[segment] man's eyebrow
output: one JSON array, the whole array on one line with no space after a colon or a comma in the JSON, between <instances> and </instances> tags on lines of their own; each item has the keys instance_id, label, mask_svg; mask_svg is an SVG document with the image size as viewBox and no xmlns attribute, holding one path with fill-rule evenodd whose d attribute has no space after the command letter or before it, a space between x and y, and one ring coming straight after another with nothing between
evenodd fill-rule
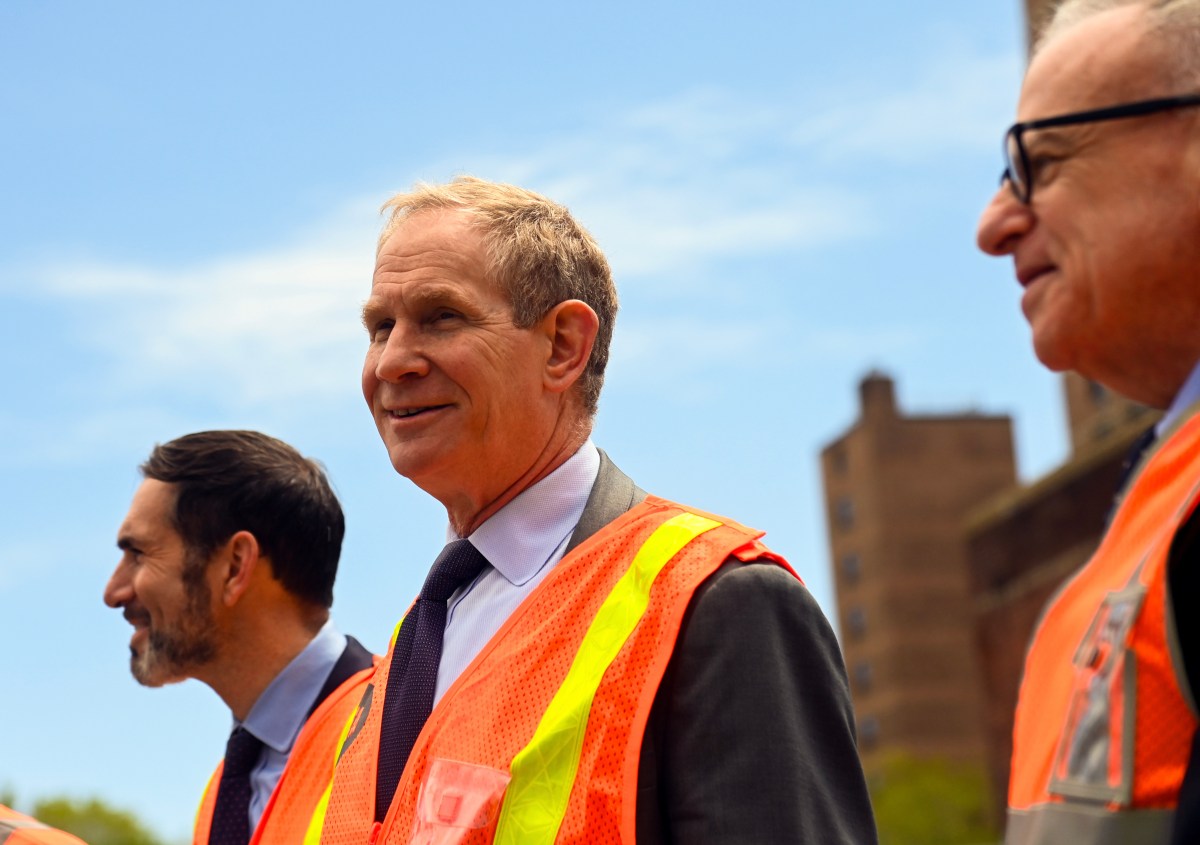
<instances>
[{"instance_id":1,"label":"man's eyebrow","mask_svg":"<svg viewBox=\"0 0 1200 845\"><path fill-rule=\"evenodd\" d=\"M118 549L125 551L132 550L135 546L135 541L130 535L120 535L117 540L116 545Z\"/></svg>"},{"instance_id":2,"label":"man's eyebrow","mask_svg":"<svg viewBox=\"0 0 1200 845\"><path fill-rule=\"evenodd\" d=\"M370 324L374 321L382 318L387 313L387 308L386 303L373 296L365 301L362 307L360 317L364 327L370 328Z\"/></svg>"},{"instance_id":3,"label":"man's eyebrow","mask_svg":"<svg viewBox=\"0 0 1200 845\"><path fill-rule=\"evenodd\" d=\"M403 309L407 311L418 311L422 308L443 304L455 308L467 308L471 301L456 285L439 282L433 282L408 290L405 295ZM364 326L370 329L370 322L387 314L389 310L387 304L372 296L363 304L361 316Z\"/></svg>"},{"instance_id":4,"label":"man's eyebrow","mask_svg":"<svg viewBox=\"0 0 1200 845\"><path fill-rule=\"evenodd\" d=\"M369 300L362 305L360 319L364 327L369 327L370 319L376 315L381 310L377 304Z\"/></svg>"}]
</instances>

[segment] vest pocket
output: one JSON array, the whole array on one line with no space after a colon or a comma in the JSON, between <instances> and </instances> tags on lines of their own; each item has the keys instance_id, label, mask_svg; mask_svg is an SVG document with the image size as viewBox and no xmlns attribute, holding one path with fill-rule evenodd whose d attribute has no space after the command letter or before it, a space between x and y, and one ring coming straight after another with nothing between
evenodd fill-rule
<instances>
[{"instance_id":1,"label":"vest pocket","mask_svg":"<svg viewBox=\"0 0 1200 845\"><path fill-rule=\"evenodd\" d=\"M1131 584L1121 590L1108 593L1092 621L1072 660L1073 686L1067 718L1056 753L1049 792L1064 797L1127 805L1131 802L1136 708L1136 654L1128 649L1130 631L1140 611L1147 590L1135 577Z\"/></svg>"},{"instance_id":2,"label":"vest pocket","mask_svg":"<svg viewBox=\"0 0 1200 845\"><path fill-rule=\"evenodd\" d=\"M476 838L472 835L495 825L502 799L511 776L508 772L473 764L439 758L430 759L418 796L410 845L455 845Z\"/></svg>"}]
</instances>

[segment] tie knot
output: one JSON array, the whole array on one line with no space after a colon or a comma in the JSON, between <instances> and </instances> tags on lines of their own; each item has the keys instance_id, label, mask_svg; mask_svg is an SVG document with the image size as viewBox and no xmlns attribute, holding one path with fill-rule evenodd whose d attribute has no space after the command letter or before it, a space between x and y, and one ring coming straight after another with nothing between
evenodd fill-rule
<instances>
[{"instance_id":1,"label":"tie knot","mask_svg":"<svg viewBox=\"0 0 1200 845\"><path fill-rule=\"evenodd\" d=\"M420 594L420 599L441 603L445 603L456 590L472 580L489 564L485 556L466 539L458 539L446 545L435 561L425 581Z\"/></svg>"},{"instance_id":2,"label":"tie knot","mask_svg":"<svg viewBox=\"0 0 1200 845\"><path fill-rule=\"evenodd\" d=\"M258 760L262 746L261 741L242 727L238 727L231 734L227 743L224 765L225 772L231 777L248 774Z\"/></svg>"}]
</instances>

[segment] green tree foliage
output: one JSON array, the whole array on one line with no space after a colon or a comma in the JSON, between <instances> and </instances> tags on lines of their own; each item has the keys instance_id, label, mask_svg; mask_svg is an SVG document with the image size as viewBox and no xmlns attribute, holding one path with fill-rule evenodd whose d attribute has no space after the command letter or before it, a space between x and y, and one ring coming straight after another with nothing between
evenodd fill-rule
<instances>
[{"instance_id":1,"label":"green tree foliage","mask_svg":"<svg viewBox=\"0 0 1200 845\"><path fill-rule=\"evenodd\" d=\"M991 816L987 778L980 766L956 765L940 759L923 759L900 753L889 756L870 778L870 790L879 833L880 845L987 845L998 842L1000 837Z\"/></svg>"},{"instance_id":2,"label":"green tree foliage","mask_svg":"<svg viewBox=\"0 0 1200 845\"><path fill-rule=\"evenodd\" d=\"M34 806L32 815L47 825L72 833L91 845L163 845L162 841L147 828L133 813L115 808L98 799L76 801L68 798L53 798L38 801Z\"/></svg>"}]
</instances>

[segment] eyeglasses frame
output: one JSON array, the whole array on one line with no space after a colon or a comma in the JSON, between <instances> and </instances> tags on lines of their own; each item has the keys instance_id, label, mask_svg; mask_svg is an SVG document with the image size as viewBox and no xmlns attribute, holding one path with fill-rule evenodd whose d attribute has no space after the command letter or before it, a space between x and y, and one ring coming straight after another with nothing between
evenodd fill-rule
<instances>
[{"instance_id":1,"label":"eyeglasses frame","mask_svg":"<svg viewBox=\"0 0 1200 845\"><path fill-rule=\"evenodd\" d=\"M1029 159L1022 137L1025 132L1033 130L1121 119L1148 115L1175 109L1200 105L1200 93L1145 100L1015 123L1006 131L1003 142L1005 168L1001 175L1000 184L1007 182L1017 200L1025 205L1030 205L1034 185L1028 177L1030 173ZM1027 174L1024 188L1014 176L1014 162L1011 154L1010 137L1020 158L1021 172Z\"/></svg>"}]
</instances>

